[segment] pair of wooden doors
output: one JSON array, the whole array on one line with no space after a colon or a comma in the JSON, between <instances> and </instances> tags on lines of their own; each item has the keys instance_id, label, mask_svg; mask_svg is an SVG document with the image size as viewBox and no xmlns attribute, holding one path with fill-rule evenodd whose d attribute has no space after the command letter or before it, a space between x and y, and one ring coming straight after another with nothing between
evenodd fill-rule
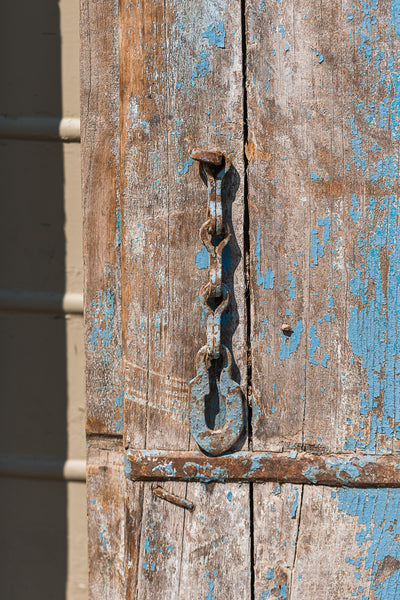
<instances>
[{"instance_id":1,"label":"pair of wooden doors","mask_svg":"<svg viewBox=\"0 0 400 600\"><path fill-rule=\"evenodd\" d=\"M399 1L273 0L105 0L82 0L82 103L86 281L88 488L90 599L189 599L394 600L400 596L400 475L398 457L400 432L399 225L398 194L400 118ZM204 455L190 433L188 384L195 374L195 357L206 340L204 308L199 301L200 286L207 280L208 256L197 234L206 219L207 190L190 153L196 148L221 149L233 164L224 182L224 216L232 233L223 257L223 278L231 298L222 320L222 341L233 353L233 378L241 387L247 411L244 432L233 450L218 458ZM160 488L173 496L173 503L160 496ZM179 498L195 505L189 511Z\"/></svg>"}]
</instances>

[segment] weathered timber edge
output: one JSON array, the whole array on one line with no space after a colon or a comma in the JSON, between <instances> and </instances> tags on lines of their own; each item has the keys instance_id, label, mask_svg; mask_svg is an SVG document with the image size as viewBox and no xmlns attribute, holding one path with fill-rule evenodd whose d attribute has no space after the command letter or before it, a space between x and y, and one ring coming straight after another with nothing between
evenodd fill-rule
<instances>
[{"instance_id":1,"label":"weathered timber edge","mask_svg":"<svg viewBox=\"0 0 400 600\"><path fill-rule=\"evenodd\" d=\"M187 452L156 450L128 450L126 454L125 467L126 476L133 481L159 481L242 482L268 482L321 485L339 487L400 487L400 456L392 455L380 455L340 454L320 455L305 453L240 452L218 457L210 457L195 451Z\"/></svg>"}]
</instances>

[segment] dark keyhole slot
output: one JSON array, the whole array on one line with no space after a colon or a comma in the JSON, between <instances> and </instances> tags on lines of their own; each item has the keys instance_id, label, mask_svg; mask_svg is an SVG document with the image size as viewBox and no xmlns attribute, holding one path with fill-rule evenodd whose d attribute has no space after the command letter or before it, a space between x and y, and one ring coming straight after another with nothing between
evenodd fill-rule
<instances>
[{"instance_id":1,"label":"dark keyhole slot","mask_svg":"<svg viewBox=\"0 0 400 600\"><path fill-rule=\"evenodd\" d=\"M216 248L219 244L225 237L225 235L212 235L211 240L211 242L214 248Z\"/></svg>"},{"instance_id":2,"label":"dark keyhole slot","mask_svg":"<svg viewBox=\"0 0 400 600\"><path fill-rule=\"evenodd\" d=\"M222 301L222 296L218 297L209 297L207 300L207 304L214 313L215 311L221 303Z\"/></svg>"},{"instance_id":3,"label":"dark keyhole slot","mask_svg":"<svg viewBox=\"0 0 400 600\"><path fill-rule=\"evenodd\" d=\"M222 360L220 357L219 359L210 361L210 366L208 372L210 393L205 398L205 421L208 428L214 430L222 428L225 422L226 416L226 409L225 402L221 401L220 390L220 376L222 368Z\"/></svg>"}]
</instances>

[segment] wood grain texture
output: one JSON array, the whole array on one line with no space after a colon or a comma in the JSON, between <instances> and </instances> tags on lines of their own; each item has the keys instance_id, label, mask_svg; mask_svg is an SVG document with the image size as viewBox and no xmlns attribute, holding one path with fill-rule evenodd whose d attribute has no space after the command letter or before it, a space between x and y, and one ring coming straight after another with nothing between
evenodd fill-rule
<instances>
[{"instance_id":1,"label":"wood grain texture","mask_svg":"<svg viewBox=\"0 0 400 600\"><path fill-rule=\"evenodd\" d=\"M142 504L142 513L140 541L137 547L138 555L138 570L136 584L136 596L137 600L178 597L180 583L180 575L182 559L184 521L187 512L183 509L155 496L152 492L152 484L144 484ZM186 487L185 483L163 484L163 487L173 494L184 497Z\"/></svg>"},{"instance_id":2,"label":"wood grain texture","mask_svg":"<svg viewBox=\"0 0 400 600\"><path fill-rule=\"evenodd\" d=\"M253 501L254 513L254 597L258 599L273 598L290 598L295 563L299 521L300 516L303 487L298 485L266 483L254 485Z\"/></svg>"},{"instance_id":3,"label":"wood grain texture","mask_svg":"<svg viewBox=\"0 0 400 600\"><path fill-rule=\"evenodd\" d=\"M309 214L307 192L302 183L302 177L307 161L307 150L304 143L304 125L298 114L301 109L300 100L305 76L293 44L297 8L291 3L261 3L247 3L246 28L248 68L247 77L248 117L249 123L247 151L249 191L251 316L252 332L253 450L280 450L301 446L306 385L305 379L306 343L304 322L308 297L307 276L309 265ZM281 327L287 323L292 331L284 334Z\"/></svg>"},{"instance_id":4,"label":"wood grain texture","mask_svg":"<svg viewBox=\"0 0 400 600\"><path fill-rule=\"evenodd\" d=\"M259 450L300 447L308 451L329 452L361 450L368 453L389 452L398 448L398 357L396 320L399 314L397 295L398 247L398 210L397 195L399 122L396 81L399 75L399 39L394 10L388 5L302 2L250 3L247 10L249 139L248 149L251 258L253 387L254 399L254 449ZM293 329L289 336L280 331L283 321Z\"/></svg>"},{"instance_id":5,"label":"wood grain texture","mask_svg":"<svg viewBox=\"0 0 400 600\"><path fill-rule=\"evenodd\" d=\"M113 600L120 600L126 597L125 590L125 545L124 541L125 529L125 479L123 467L123 456L121 443L116 439L109 438L105 440L92 440L88 450L88 462L87 479L89 558L89 599L94 600L104 599Z\"/></svg>"},{"instance_id":6,"label":"wood grain texture","mask_svg":"<svg viewBox=\"0 0 400 600\"><path fill-rule=\"evenodd\" d=\"M118 33L118 1L81 0L81 91L82 153L82 189L84 216L84 274L86 350L87 427L87 433L122 434L122 403L120 301L120 268L119 249L120 245L119 170Z\"/></svg>"},{"instance_id":7,"label":"wood grain texture","mask_svg":"<svg viewBox=\"0 0 400 600\"><path fill-rule=\"evenodd\" d=\"M207 264L199 234L200 227L206 219L207 189L190 155L193 147L222 148L234 165L225 181L224 218L233 233L225 257L223 279L231 294L231 301L224 320L223 342L232 352L234 359L234 378L246 388L246 327L243 262L243 139L241 25L240 1L234 0L177 3L156 1L152 3L120 2L120 19L122 299L125 437L127 448L149 448L188 449L191 445L188 426L188 382L194 375L194 357L206 340L204 317L198 297L200 287L207 279ZM141 531L138 550L136 579L128 570L130 596L140 598L195 598L198 590L211 598L213 586L231 586L226 575L227 564L237 564L239 588L250 592L249 528L244 525L243 514L249 515L249 489L233 485L216 493L213 486L189 486L187 496L194 494L203 507L216 503L217 516L210 512L209 519L198 509L191 516L183 509L154 496L147 483L141 490ZM208 569L205 556L198 562L193 558L200 548L213 546L219 540ZM166 489L176 495L186 496L186 484L166 483ZM138 508L127 497L127 514L137 514ZM231 519L237 523L239 535L232 539ZM225 499L228 491L235 495L235 503ZM197 568L198 582L192 571Z\"/></svg>"},{"instance_id":8,"label":"wood grain texture","mask_svg":"<svg viewBox=\"0 0 400 600\"><path fill-rule=\"evenodd\" d=\"M234 352L234 377L246 391L246 321L243 255L244 188L242 59L246 62L247 140L251 307L252 449L258 451L357 454L388 454L398 449L399 400L398 279L399 260L397 187L399 123L399 21L397 4L290 1L241 3L237 0L121 2L119 14L119 59L107 33L104 58L119 62L121 112L113 122L103 96L98 111L107 116L108 136L115 135L120 120L121 168L121 318L113 295L117 294L119 238L114 236L118 219L108 203L89 200L88 224L96 221L87 250L90 264L95 264L86 299L101 314L89 322L89 373L91 398L108 398L93 409L92 432L123 432L126 449L197 450L188 430L188 382L193 376L195 354L205 341L204 317L197 296L207 276L207 260L197 234L206 214L207 190L189 156L193 147L219 147L229 154L234 167L227 180L224 215L233 233L223 275L233 297L224 324L224 343ZM253 489L242 484L162 482L168 491L196 503L193 514L152 494L151 483L121 481L120 453L112 459L110 447L92 461L96 478L116 460L111 499L106 475L98 482L105 504L97 528L108 519L118 527L125 522L123 567L120 550L116 551L117 575L106 569L93 585L113 590L115 598L257 598L308 599L347 598L396 600L400 563L397 520L399 491L385 489L332 490L317 486L258 484ZM119 172L95 142L96 169L105 179L101 188L115 194ZM111 388L120 376L117 331L122 335L124 416L121 422L121 388ZM99 565L104 558L95 544L96 520L91 519L91 556ZM116 13L107 12L107 21L115 33ZM246 57L242 56L242 33L245 37ZM88 189L100 192L92 180ZM109 276L103 273L110 259Z\"/></svg>"},{"instance_id":9,"label":"wood grain texture","mask_svg":"<svg viewBox=\"0 0 400 600\"><path fill-rule=\"evenodd\" d=\"M234 484L188 484L187 495L196 507L193 513L186 512L183 545L181 580L179 600L205 598L251 598L251 565L250 536L251 532L249 486Z\"/></svg>"},{"instance_id":10,"label":"wood grain texture","mask_svg":"<svg viewBox=\"0 0 400 600\"><path fill-rule=\"evenodd\" d=\"M253 447L258 450L299 449L320 454L334 452L370 454L390 454L399 448L398 350L398 154L399 122L398 110L399 50L398 8L394 3L302 2L247 3L249 142L248 146L252 321L253 392L254 398ZM394 600L398 596L399 562L397 538L397 489L336 490L304 486L295 546L290 587L284 589L259 562L261 555L273 552L263 538L269 495L254 503L254 540L256 599L288 597L292 600L346 598ZM286 340L280 328L284 320L294 331ZM281 506L282 522L289 519L290 506ZM286 547L278 550L278 565L286 561Z\"/></svg>"},{"instance_id":11,"label":"wood grain texture","mask_svg":"<svg viewBox=\"0 0 400 600\"><path fill-rule=\"evenodd\" d=\"M287 485L275 487L271 484L254 485L255 579L255 598L263 600L267 598L286 598L292 600L325 600L346 598L393 600L397 598L400 579L397 518L400 498L399 490L379 489L335 489L318 486L312 487Z\"/></svg>"},{"instance_id":12,"label":"wood grain texture","mask_svg":"<svg viewBox=\"0 0 400 600\"><path fill-rule=\"evenodd\" d=\"M397 513L399 502L399 490L345 490L334 491L319 487L304 489L304 494L294 576L291 598L302 599L313 597L323 600L333 598L360 598L393 600L398 597L399 569L399 558L398 545L395 540L397 533Z\"/></svg>"},{"instance_id":13,"label":"wood grain texture","mask_svg":"<svg viewBox=\"0 0 400 600\"><path fill-rule=\"evenodd\" d=\"M122 271L125 384L126 431L131 447L144 447L144 435L147 447L185 447L188 443L187 412L187 381L194 376L194 358L205 340L205 325L198 299L199 288L208 276L198 231L206 218L207 190L190 155L193 146L220 147L232 158L234 167L226 183L225 218L232 228L232 238L225 262L224 279L231 291L232 299L225 320L224 343L233 348L236 378L244 378L244 341L245 322L243 292L243 268L240 264L243 226L243 201L240 174L242 162L242 104L241 81L240 3L220 1L214 4L191 2L183 4L156 2L149 6L135 3L121 10L121 125L123 267Z\"/></svg>"}]
</instances>

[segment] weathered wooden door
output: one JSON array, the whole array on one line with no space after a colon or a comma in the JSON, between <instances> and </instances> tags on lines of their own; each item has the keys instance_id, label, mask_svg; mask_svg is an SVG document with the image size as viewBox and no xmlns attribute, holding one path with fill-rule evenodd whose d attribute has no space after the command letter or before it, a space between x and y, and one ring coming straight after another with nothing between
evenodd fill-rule
<instances>
[{"instance_id":1,"label":"weathered wooden door","mask_svg":"<svg viewBox=\"0 0 400 600\"><path fill-rule=\"evenodd\" d=\"M400 248L398 195L400 116L400 2L377 0L119 0L82 0L82 100L86 270L88 493L91 599L189 599L394 600L400 597L400 461L400 362ZM195 357L206 342L207 321L219 321L200 299L209 276L209 253L198 236L207 217L207 167L191 159L193 148L220 149L232 166L222 180L223 219L230 229L229 243L222 253L222 282L230 296L222 318L222 343L232 354L232 378L242 389L244 430L237 442L223 456L208 456L198 446L190 430L189 382L196 374ZM211 369L206 421L215 430L222 426L228 409L217 394L218 369Z\"/></svg>"}]
</instances>

